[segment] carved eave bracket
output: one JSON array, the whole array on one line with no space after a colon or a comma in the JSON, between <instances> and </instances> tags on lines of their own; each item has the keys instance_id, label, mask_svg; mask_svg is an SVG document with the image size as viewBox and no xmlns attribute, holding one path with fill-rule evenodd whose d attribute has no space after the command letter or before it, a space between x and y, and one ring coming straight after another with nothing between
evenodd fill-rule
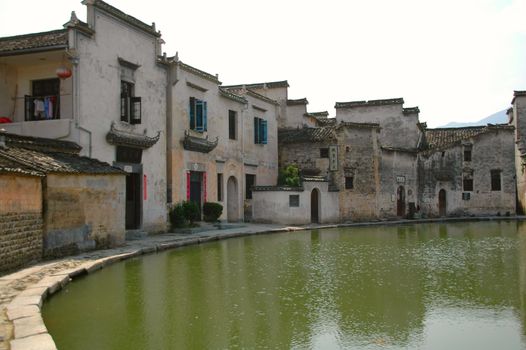
<instances>
[{"instance_id":1,"label":"carved eave bracket","mask_svg":"<svg viewBox=\"0 0 526 350\"><path fill-rule=\"evenodd\" d=\"M209 141L207 135L206 138L201 138L190 135L186 129L185 134L183 141L183 149L193 151L204 153L208 153L217 147L218 143L218 136L215 141Z\"/></svg>"},{"instance_id":2,"label":"carved eave bracket","mask_svg":"<svg viewBox=\"0 0 526 350\"><path fill-rule=\"evenodd\" d=\"M111 128L106 137L107 142L113 145L119 146L123 146L136 148L145 149L152 147L156 143L157 143L160 137L160 130L155 137L150 137L145 134L136 134L128 131L120 130L116 128L115 123L112 123Z\"/></svg>"}]
</instances>

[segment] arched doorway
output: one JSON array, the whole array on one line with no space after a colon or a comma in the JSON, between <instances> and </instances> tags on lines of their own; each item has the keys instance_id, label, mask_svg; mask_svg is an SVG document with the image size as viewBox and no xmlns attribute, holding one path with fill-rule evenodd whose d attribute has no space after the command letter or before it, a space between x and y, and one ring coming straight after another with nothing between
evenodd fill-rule
<instances>
[{"instance_id":1,"label":"arched doorway","mask_svg":"<svg viewBox=\"0 0 526 350\"><path fill-rule=\"evenodd\" d=\"M315 189L312 190L311 195L311 222L314 223L318 223L320 222L319 217L320 199L320 197L319 190L315 188Z\"/></svg>"},{"instance_id":2,"label":"arched doorway","mask_svg":"<svg viewBox=\"0 0 526 350\"><path fill-rule=\"evenodd\" d=\"M447 215L447 211L446 210L447 206L446 197L446 191L443 189L442 188L439 192L439 204L438 202L439 210L439 216L441 216L442 217Z\"/></svg>"},{"instance_id":3,"label":"arched doorway","mask_svg":"<svg viewBox=\"0 0 526 350\"><path fill-rule=\"evenodd\" d=\"M227 221L232 222L239 221L239 209L238 202L239 204L238 195L238 187L236 178L234 176L230 176L227 182Z\"/></svg>"},{"instance_id":4,"label":"arched doorway","mask_svg":"<svg viewBox=\"0 0 526 350\"><path fill-rule=\"evenodd\" d=\"M405 216L405 189L403 186L399 186L397 190L397 215L398 217L402 217Z\"/></svg>"}]
</instances>

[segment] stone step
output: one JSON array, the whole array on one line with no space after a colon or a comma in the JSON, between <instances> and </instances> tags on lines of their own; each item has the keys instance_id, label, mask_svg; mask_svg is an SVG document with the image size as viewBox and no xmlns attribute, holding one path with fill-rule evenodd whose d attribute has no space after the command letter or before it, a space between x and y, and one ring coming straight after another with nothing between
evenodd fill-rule
<instances>
[{"instance_id":1,"label":"stone step","mask_svg":"<svg viewBox=\"0 0 526 350\"><path fill-rule=\"evenodd\" d=\"M138 240L143 239L148 236L148 233L146 231L140 230L126 230L125 237L126 240Z\"/></svg>"}]
</instances>

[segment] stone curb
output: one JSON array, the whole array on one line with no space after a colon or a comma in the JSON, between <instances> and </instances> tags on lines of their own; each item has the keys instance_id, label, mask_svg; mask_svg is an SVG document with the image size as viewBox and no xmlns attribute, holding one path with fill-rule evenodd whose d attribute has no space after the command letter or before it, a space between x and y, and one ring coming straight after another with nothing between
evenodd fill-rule
<instances>
[{"instance_id":1,"label":"stone curb","mask_svg":"<svg viewBox=\"0 0 526 350\"><path fill-rule=\"evenodd\" d=\"M30 285L24 290L16 295L12 301L6 306L8 320L13 323L14 334L11 339L4 339L10 342L11 350L58 350L43 321L41 311L44 300L60 290L75 278L95 272L111 264L139 256L186 246L245 236L319 229L387 225L396 225L420 223L454 222L469 221L525 220L526 217L480 217L478 218L454 218L384 221L361 223L332 224L328 225L288 226L276 228L264 228L260 229L244 227L246 231L232 232L218 233L206 235L175 237L171 240L159 242L145 240L140 247L130 246L115 250L115 254L82 263L75 267L65 269L46 275L36 283ZM23 278L34 273L39 272L46 267L34 266L0 278L5 281L11 281ZM84 255L80 255L76 258L91 259ZM67 258L58 261L65 261Z\"/></svg>"}]
</instances>

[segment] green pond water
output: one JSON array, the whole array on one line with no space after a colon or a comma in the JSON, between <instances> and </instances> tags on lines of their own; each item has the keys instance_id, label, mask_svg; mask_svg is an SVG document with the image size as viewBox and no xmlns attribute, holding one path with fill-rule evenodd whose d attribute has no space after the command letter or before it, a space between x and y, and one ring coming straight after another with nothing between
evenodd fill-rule
<instances>
[{"instance_id":1,"label":"green pond water","mask_svg":"<svg viewBox=\"0 0 526 350\"><path fill-rule=\"evenodd\" d=\"M43 310L44 320L59 349L392 349L526 349L526 223L501 221L330 229L245 237L188 247L118 263L72 283L45 303Z\"/></svg>"}]
</instances>

